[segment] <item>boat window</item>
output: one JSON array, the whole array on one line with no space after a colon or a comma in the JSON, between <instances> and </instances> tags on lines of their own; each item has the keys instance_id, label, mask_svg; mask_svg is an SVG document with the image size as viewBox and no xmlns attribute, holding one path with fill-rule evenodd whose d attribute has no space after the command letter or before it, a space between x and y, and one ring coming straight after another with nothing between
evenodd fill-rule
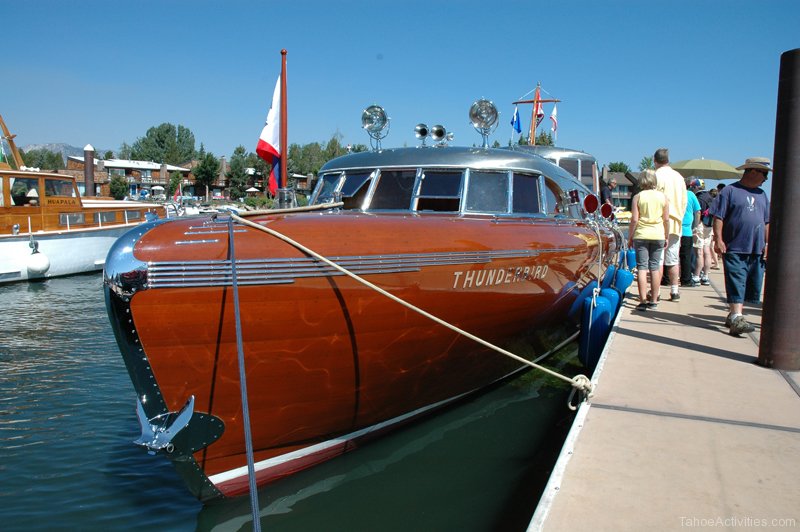
<instances>
[{"instance_id":1,"label":"boat window","mask_svg":"<svg viewBox=\"0 0 800 532\"><path fill-rule=\"evenodd\" d=\"M3 190L4 182L3 180L0 176L0 207L4 207L4 188Z\"/></svg>"},{"instance_id":2,"label":"boat window","mask_svg":"<svg viewBox=\"0 0 800 532\"><path fill-rule=\"evenodd\" d=\"M40 196L38 178L33 178L11 177L10 182L11 204L18 206L23 205L38 206Z\"/></svg>"},{"instance_id":3,"label":"boat window","mask_svg":"<svg viewBox=\"0 0 800 532\"><path fill-rule=\"evenodd\" d=\"M133 210L127 210L126 212L125 210L126 221L129 222L139 220L143 217L141 211Z\"/></svg>"},{"instance_id":4,"label":"boat window","mask_svg":"<svg viewBox=\"0 0 800 532\"><path fill-rule=\"evenodd\" d=\"M581 161L581 178L593 179L593 164L589 161Z\"/></svg>"},{"instance_id":5,"label":"boat window","mask_svg":"<svg viewBox=\"0 0 800 532\"><path fill-rule=\"evenodd\" d=\"M85 223L85 217L84 213L59 213L59 224L62 226L80 225Z\"/></svg>"},{"instance_id":6,"label":"boat window","mask_svg":"<svg viewBox=\"0 0 800 532\"><path fill-rule=\"evenodd\" d=\"M372 175L371 171L359 171L346 174L346 178L341 191L342 199L345 209L361 209L363 205L368 189L367 183Z\"/></svg>"},{"instance_id":7,"label":"boat window","mask_svg":"<svg viewBox=\"0 0 800 532\"><path fill-rule=\"evenodd\" d=\"M333 201L333 198L342 176L342 172L338 172L334 173L321 175L317 186L318 190L314 203L318 204L321 203L328 203Z\"/></svg>"},{"instance_id":8,"label":"boat window","mask_svg":"<svg viewBox=\"0 0 800 532\"><path fill-rule=\"evenodd\" d=\"M93 214L93 220L95 224L108 223L114 223L116 220L116 212L112 211L107 212L101 212Z\"/></svg>"},{"instance_id":9,"label":"boat window","mask_svg":"<svg viewBox=\"0 0 800 532\"><path fill-rule=\"evenodd\" d=\"M370 204L370 209L410 209L412 194L416 177L416 170L381 170L380 178Z\"/></svg>"},{"instance_id":10,"label":"boat window","mask_svg":"<svg viewBox=\"0 0 800 532\"><path fill-rule=\"evenodd\" d=\"M508 212L508 178L507 173L476 171L470 171L467 196L466 211L504 213Z\"/></svg>"},{"instance_id":11,"label":"boat window","mask_svg":"<svg viewBox=\"0 0 800 532\"><path fill-rule=\"evenodd\" d=\"M547 214L553 215L564 214L567 212L566 205L566 197L558 185L553 180L545 178L545 197Z\"/></svg>"},{"instance_id":12,"label":"boat window","mask_svg":"<svg viewBox=\"0 0 800 532\"><path fill-rule=\"evenodd\" d=\"M513 173L513 193L512 212L517 213L540 213L538 182L539 184L539 179L538 175L530 175Z\"/></svg>"},{"instance_id":13,"label":"boat window","mask_svg":"<svg viewBox=\"0 0 800 532\"><path fill-rule=\"evenodd\" d=\"M75 197L74 189L71 181L67 181L60 179L53 179L47 178L45 181L45 191L47 196Z\"/></svg>"},{"instance_id":14,"label":"boat window","mask_svg":"<svg viewBox=\"0 0 800 532\"><path fill-rule=\"evenodd\" d=\"M563 158L559 160L559 166L567 171L575 177L579 177L579 162L577 159Z\"/></svg>"},{"instance_id":15,"label":"boat window","mask_svg":"<svg viewBox=\"0 0 800 532\"><path fill-rule=\"evenodd\" d=\"M457 212L460 207L462 172L429 170L424 170L418 195L416 209L422 211Z\"/></svg>"}]
</instances>

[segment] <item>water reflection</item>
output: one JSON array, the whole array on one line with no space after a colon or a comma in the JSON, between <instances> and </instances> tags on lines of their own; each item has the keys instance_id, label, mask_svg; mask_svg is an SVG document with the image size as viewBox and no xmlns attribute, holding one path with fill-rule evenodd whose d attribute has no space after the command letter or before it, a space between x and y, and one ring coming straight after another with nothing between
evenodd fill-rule
<instances>
[{"instance_id":1,"label":"water reflection","mask_svg":"<svg viewBox=\"0 0 800 532\"><path fill-rule=\"evenodd\" d=\"M27 530L53 526L52 518L65 530L247 530L253 527L248 496L204 507L190 495L165 457L151 456L131 442L138 436L134 393L108 323L99 273L37 282L0 286L0 478L0 497L4 530ZM259 496L263 530L279 530L521 530L526 527L553 458L541 459L543 441L554 434L552 427L567 417L565 386L561 382L539 381L530 374L329 462L262 489ZM561 371L576 374L580 369L567 366Z\"/></svg>"}]
</instances>

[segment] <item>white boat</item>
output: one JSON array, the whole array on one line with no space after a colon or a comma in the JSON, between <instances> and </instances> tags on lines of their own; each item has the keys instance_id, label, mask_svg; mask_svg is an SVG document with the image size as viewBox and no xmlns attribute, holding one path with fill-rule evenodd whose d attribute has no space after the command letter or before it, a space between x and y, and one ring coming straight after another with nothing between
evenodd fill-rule
<instances>
[{"instance_id":1,"label":"white boat","mask_svg":"<svg viewBox=\"0 0 800 532\"><path fill-rule=\"evenodd\" d=\"M109 199L81 199L75 177L63 174L43 172L25 167L11 136L0 116L4 138L11 150L16 169L4 161L0 161L0 283L46 278L102 270L109 250L118 237L132 227L157 217L166 217L166 211L160 204L120 201Z\"/></svg>"}]
</instances>

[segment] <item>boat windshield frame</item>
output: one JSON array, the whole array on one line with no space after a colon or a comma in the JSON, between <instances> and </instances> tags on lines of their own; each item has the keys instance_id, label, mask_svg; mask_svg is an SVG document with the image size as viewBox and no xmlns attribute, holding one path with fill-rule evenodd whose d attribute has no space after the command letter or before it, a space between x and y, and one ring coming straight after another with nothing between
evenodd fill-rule
<instances>
[{"instance_id":1,"label":"boat windshield frame","mask_svg":"<svg viewBox=\"0 0 800 532\"><path fill-rule=\"evenodd\" d=\"M495 154L496 164L490 157L478 164L450 164L437 161L435 157L429 157L421 164L398 164L390 158L377 153L371 158L362 155L357 161L350 155L327 163L321 170L309 202L312 206L343 201L343 210L373 213L400 213L452 215L481 215L497 217L528 217L585 218L585 213L571 205L569 191L577 188L581 202L590 191L562 169L537 156L523 156L523 164L508 164L508 151L504 151L505 160ZM428 154L417 149L411 148L412 152ZM403 156L410 159L404 151Z\"/></svg>"}]
</instances>

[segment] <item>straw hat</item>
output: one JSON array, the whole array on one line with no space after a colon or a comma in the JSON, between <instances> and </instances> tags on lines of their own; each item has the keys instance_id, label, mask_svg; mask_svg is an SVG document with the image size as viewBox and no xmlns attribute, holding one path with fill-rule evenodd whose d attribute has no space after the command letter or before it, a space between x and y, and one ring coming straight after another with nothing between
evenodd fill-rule
<instances>
[{"instance_id":1,"label":"straw hat","mask_svg":"<svg viewBox=\"0 0 800 532\"><path fill-rule=\"evenodd\" d=\"M746 159L745 163L741 165L736 168L738 170L755 169L764 170L768 172L772 171L772 168L770 166L770 161L768 158L760 157L754 157Z\"/></svg>"}]
</instances>

